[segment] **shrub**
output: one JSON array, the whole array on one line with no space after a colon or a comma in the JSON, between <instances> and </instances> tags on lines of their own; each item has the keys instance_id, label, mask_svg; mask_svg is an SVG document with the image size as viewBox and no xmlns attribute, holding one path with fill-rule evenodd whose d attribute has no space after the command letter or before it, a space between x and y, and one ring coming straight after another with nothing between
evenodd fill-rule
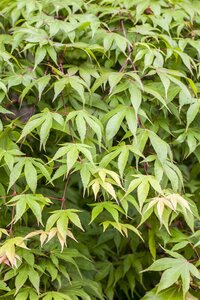
<instances>
[{"instance_id":1,"label":"shrub","mask_svg":"<svg viewBox=\"0 0 200 300\"><path fill-rule=\"evenodd\" d=\"M200 235L198 206L200 186L200 135L199 130L200 114L199 85L200 67L199 59L200 53L200 1L152 0L61 0L0 0L0 74L0 118L0 206L1 210L0 229L0 299L32 300L123 299L165 300L200 299L200 275L199 271Z\"/></svg>"}]
</instances>

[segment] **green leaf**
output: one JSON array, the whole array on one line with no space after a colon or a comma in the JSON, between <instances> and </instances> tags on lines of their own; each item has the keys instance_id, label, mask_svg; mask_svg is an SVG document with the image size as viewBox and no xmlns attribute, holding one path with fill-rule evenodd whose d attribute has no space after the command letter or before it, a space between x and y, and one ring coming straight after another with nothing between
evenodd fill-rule
<instances>
[{"instance_id":1,"label":"green leaf","mask_svg":"<svg viewBox=\"0 0 200 300\"><path fill-rule=\"evenodd\" d=\"M51 76L49 75L48 75L41 77L37 82L38 89L39 95L39 100L41 100L41 97L43 92L45 88L48 84L51 78Z\"/></svg>"},{"instance_id":2,"label":"green leaf","mask_svg":"<svg viewBox=\"0 0 200 300\"><path fill-rule=\"evenodd\" d=\"M54 94L55 92L54 96L53 101L57 98L59 94L63 91L67 83L67 79L66 78L63 78L59 79L59 80L55 82L54 87Z\"/></svg>"},{"instance_id":3,"label":"green leaf","mask_svg":"<svg viewBox=\"0 0 200 300\"><path fill-rule=\"evenodd\" d=\"M44 122L44 118L42 117L40 118L38 118L33 120L29 120L27 124L24 127L22 131L21 135L19 139L20 140L26 136L27 135L31 133L34 129L38 127Z\"/></svg>"},{"instance_id":4,"label":"green leaf","mask_svg":"<svg viewBox=\"0 0 200 300\"><path fill-rule=\"evenodd\" d=\"M40 150L42 146L43 145L44 150L45 148L46 142L49 136L50 131L52 126L52 117L51 113L47 113L49 114L46 114L46 116L45 120L42 125L40 129Z\"/></svg>"},{"instance_id":5,"label":"green leaf","mask_svg":"<svg viewBox=\"0 0 200 300\"><path fill-rule=\"evenodd\" d=\"M183 300L182 290L179 291L176 286L171 288L170 288L164 291L161 291L158 295L157 290L156 288L155 288L146 294L141 300L164 300L168 299L175 300Z\"/></svg>"},{"instance_id":6,"label":"green leaf","mask_svg":"<svg viewBox=\"0 0 200 300\"><path fill-rule=\"evenodd\" d=\"M124 170L126 166L128 159L129 155L129 151L125 146L124 148L120 154L118 158L118 166L119 172L121 177L123 177Z\"/></svg>"},{"instance_id":7,"label":"green leaf","mask_svg":"<svg viewBox=\"0 0 200 300\"><path fill-rule=\"evenodd\" d=\"M200 106L200 102L193 102L195 103L191 104L187 112L187 129L192 122L193 122L199 111Z\"/></svg>"},{"instance_id":8,"label":"green leaf","mask_svg":"<svg viewBox=\"0 0 200 300\"><path fill-rule=\"evenodd\" d=\"M71 147L73 148L69 150L67 154L67 173L69 173L71 169L74 165L78 158L79 154L78 149L75 147Z\"/></svg>"},{"instance_id":9,"label":"green leaf","mask_svg":"<svg viewBox=\"0 0 200 300\"><path fill-rule=\"evenodd\" d=\"M55 50L52 46L46 46L46 49L50 57L54 62L57 66L57 54Z\"/></svg>"},{"instance_id":10,"label":"green leaf","mask_svg":"<svg viewBox=\"0 0 200 300\"><path fill-rule=\"evenodd\" d=\"M34 69L41 63L46 55L46 51L45 47L38 47L35 53L35 64Z\"/></svg>"},{"instance_id":11,"label":"green leaf","mask_svg":"<svg viewBox=\"0 0 200 300\"><path fill-rule=\"evenodd\" d=\"M36 200L35 197L29 196L27 194L27 198L26 200L27 204L35 216L38 222L42 224L42 216L41 212L42 210L41 206L37 203L38 202L34 200Z\"/></svg>"},{"instance_id":12,"label":"green leaf","mask_svg":"<svg viewBox=\"0 0 200 300\"><path fill-rule=\"evenodd\" d=\"M76 123L78 132L81 139L82 144L83 143L85 138L86 132L86 125L84 117L80 114L78 114L76 118Z\"/></svg>"},{"instance_id":13,"label":"green leaf","mask_svg":"<svg viewBox=\"0 0 200 300\"><path fill-rule=\"evenodd\" d=\"M84 231L84 230L81 224L79 216L74 212L69 210L67 212L68 217L73 224L74 224L79 228Z\"/></svg>"},{"instance_id":14,"label":"green leaf","mask_svg":"<svg viewBox=\"0 0 200 300\"><path fill-rule=\"evenodd\" d=\"M148 243L150 252L154 260L156 259L156 248L155 235L153 230L151 229L148 231L149 237Z\"/></svg>"},{"instance_id":15,"label":"green leaf","mask_svg":"<svg viewBox=\"0 0 200 300\"><path fill-rule=\"evenodd\" d=\"M167 270L162 274L162 275L161 279L159 283L158 289L158 293L163 290L173 285L178 279L180 275L180 269L175 268L171 268Z\"/></svg>"},{"instance_id":16,"label":"green leaf","mask_svg":"<svg viewBox=\"0 0 200 300\"><path fill-rule=\"evenodd\" d=\"M80 174L84 189L84 191L85 191L90 181L90 178L91 174L89 170L88 165L84 163L80 171Z\"/></svg>"},{"instance_id":17,"label":"green leaf","mask_svg":"<svg viewBox=\"0 0 200 300\"><path fill-rule=\"evenodd\" d=\"M142 100L142 95L140 89L135 85L131 84L129 87L129 90L131 98L131 102L135 111L136 115L137 115L139 107L140 107Z\"/></svg>"},{"instance_id":18,"label":"green leaf","mask_svg":"<svg viewBox=\"0 0 200 300\"><path fill-rule=\"evenodd\" d=\"M28 276L30 281L36 290L39 295L39 287L40 281L40 277L38 273L39 272L36 272L33 268L29 267L28 272Z\"/></svg>"},{"instance_id":19,"label":"green leaf","mask_svg":"<svg viewBox=\"0 0 200 300\"><path fill-rule=\"evenodd\" d=\"M160 161L163 162L167 159L168 151L168 145L158 136L153 132L151 132L153 131L149 132L149 136L152 146L154 149L156 153L157 154Z\"/></svg>"},{"instance_id":20,"label":"green leaf","mask_svg":"<svg viewBox=\"0 0 200 300\"><path fill-rule=\"evenodd\" d=\"M149 191L150 186L147 178L146 180L144 179L139 185L137 189L137 194L140 208L142 208L142 207L144 203L147 198Z\"/></svg>"},{"instance_id":21,"label":"green leaf","mask_svg":"<svg viewBox=\"0 0 200 300\"><path fill-rule=\"evenodd\" d=\"M24 170L26 181L28 185L32 191L34 193L35 193L37 185L37 173L35 168L31 162L30 160L26 160L24 168Z\"/></svg>"},{"instance_id":22,"label":"green leaf","mask_svg":"<svg viewBox=\"0 0 200 300\"><path fill-rule=\"evenodd\" d=\"M125 115L129 129L133 135L135 137L136 137L137 125L137 120L136 115L134 111L130 109L130 111L129 109L126 113L126 117Z\"/></svg>"},{"instance_id":23,"label":"green leaf","mask_svg":"<svg viewBox=\"0 0 200 300\"><path fill-rule=\"evenodd\" d=\"M92 223L98 216L103 210L103 206L102 205L99 205L95 206L92 210L91 219L90 223Z\"/></svg>"},{"instance_id":24,"label":"green leaf","mask_svg":"<svg viewBox=\"0 0 200 300\"><path fill-rule=\"evenodd\" d=\"M24 284L28 278L28 274L27 269L25 266L24 268L22 268L16 277L15 281L15 285L16 289L15 294L16 295L20 289Z\"/></svg>"},{"instance_id":25,"label":"green leaf","mask_svg":"<svg viewBox=\"0 0 200 300\"><path fill-rule=\"evenodd\" d=\"M23 215L26 211L27 209L27 205L26 200L25 202L22 196L22 199L18 201L17 205L16 206L15 222L15 223L19 220L20 220Z\"/></svg>"},{"instance_id":26,"label":"green leaf","mask_svg":"<svg viewBox=\"0 0 200 300\"><path fill-rule=\"evenodd\" d=\"M10 178L8 190L10 190L10 189L18 179L20 177L24 163L24 161L19 161L13 168L11 174L10 173Z\"/></svg>"},{"instance_id":27,"label":"green leaf","mask_svg":"<svg viewBox=\"0 0 200 300\"><path fill-rule=\"evenodd\" d=\"M123 111L121 111L117 113L109 119L109 120L106 126L106 138L108 141L112 139L117 133L118 132L122 122L125 116L125 111L121 110Z\"/></svg>"}]
</instances>

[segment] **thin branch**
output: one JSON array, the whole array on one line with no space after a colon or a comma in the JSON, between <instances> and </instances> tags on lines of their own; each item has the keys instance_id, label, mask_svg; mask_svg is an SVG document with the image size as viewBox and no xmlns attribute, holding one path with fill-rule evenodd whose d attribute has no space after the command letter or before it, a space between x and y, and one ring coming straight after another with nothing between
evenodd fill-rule
<instances>
[{"instance_id":1,"label":"thin branch","mask_svg":"<svg viewBox=\"0 0 200 300\"><path fill-rule=\"evenodd\" d=\"M13 232L14 217L15 208L13 205L12 209L11 220L9 232L11 236ZM14 183L13 188L14 192L13 190L13 196L16 196L17 195L16 188L16 183Z\"/></svg>"},{"instance_id":2,"label":"thin branch","mask_svg":"<svg viewBox=\"0 0 200 300\"><path fill-rule=\"evenodd\" d=\"M133 49L128 42L128 50L129 54L125 62L120 70L120 72L122 72L124 68L125 68L128 63L129 61L131 65L135 73L136 71L137 73L137 70L132 59L131 58L133 50ZM124 26L124 22L125 21L121 20L121 25L123 34L125 38L127 38L126 31Z\"/></svg>"},{"instance_id":3,"label":"thin branch","mask_svg":"<svg viewBox=\"0 0 200 300\"><path fill-rule=\"evenodd\" d=\"M0 199L8 198L13 197L17 194L12 193L14 194L4 196L0 196Z\"/></svg>"},{"instance_id":4,"label":"thin branch","mask_svg":"<svg viewBox=\"0 0 200 300\"><path fill-rule=\"evenodd\" d=\"M12 235L13 234L13 230L14 218L14 213L15 209L13 205L12 209L11 220L9 231L9 234Z\"/></svg>"},{"instance_id":5,"label":"thin branch","mask_svg":"<svg viewBox=\"0 0 200 300\"><path fill-rule=\"evenodd\" d=\"M66 209L66 202L67 198L66 200L66 194L69 181L70 177L70 173L69 173L66 180L63 193L62 199L61 202L62 200L61 209Z\"/></svg>"},{"instance_id":6,"label":"thin branch","mask_svg":"<svg viewBox=\"0 0 200 300\"><path fill-rule=\"evenodd\" d=\"M129 55L126 59L119 71L121 73L127 65L130 59L131 55L131 53L129 53Z\"/></svg>"},{"instance_id":7,"label":"thin branch","mask_svg":"<svg viewBox=\"0 0 200 300\"><path fill-rule=\"evenodd\" d=\"M62 198L55 197L49 196L44 196L50 199L55 200L62 201Z\"/></svg>"},{"instance_id":8,"label":"thin branch","mask_svg":"<svg viewBox=\"0 0 200 300\"><path fill-rule=\"evenodd\" d=\"M198 261L200 258L200 256L197 249L194 247L195 246L190 243L190 245L195 253L197 257Z\"/></svg>"}]
</instances>

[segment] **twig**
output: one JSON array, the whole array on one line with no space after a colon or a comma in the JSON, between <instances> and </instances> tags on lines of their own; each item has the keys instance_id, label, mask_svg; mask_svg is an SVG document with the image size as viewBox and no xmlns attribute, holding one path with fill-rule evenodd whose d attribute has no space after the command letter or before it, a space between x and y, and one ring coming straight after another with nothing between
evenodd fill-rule
<instances>
[{"instance_id":1,"label":"twig","mask_svg":"<svg viewBox=\"0 0 200 300\"><path fill-rule=\"evenodd\" d=\"M61 208L62 209L66 209L66 194L69 181L70 177L70 173L69 173L66 180L64 188L63 195L61 201L62 201Z\"/></svg>"},{"instance_id":2,"label":"twig","mask_svg":"<svg viewBox=\"0 0 200 300\"><path fill-rule=\"evenodd\" d=\"M146 175L148 175L148 169L149 167L148 162L145 162L144 165L144 170Z\"/></svg>"},{"instance_id":3,"label":"twig","mask_svg":"<svg viewBox=\"0 0 200 300\"><path fill-rule=\"evenodd\" d=\"M145 129L145 127L141 120L139 116L137 117L138 119L138 123L141 127Z\"/></svg>"},{"instance_id":4,"label":"twig","mask_svg":"<svg viewBox=\"0 0 200 300\"><path fill-rule=\"evenodd\" d=\"M133 49L130 45L128 42L128 50L129 54L125 62L120 70L121 73L122 71L126 66L128 63L129 61L131 65L135 73L136 71L137 73L137 70L132 59L131 58L131 54L132 56ZM126 31L124 26L124 22L125 21L121 20L121 25L123 34L125 38L127 38Z\"/></svg>"},{"instance_id":5,"label":"twig","mask_svg":"<svg viewBox=\"0 0 200 300\"><path fill-rule=\"evenodd\" d=\"M12 209L11 220L9 232L12 236L13 230L14 216L14 211L15 209L13 205ZM14 182L13 188L14 192L13 190L13 196L16 196L17 195L16 190L16 185Z\"/></svg>"},{"instance_id":6,"label":"twig","mask_svg":"<svg viewBox=\"0 0 200 300\"><path fill-rule=\"evenodd\" d=\"M54 200L62 201L62 198L55 197L49 196L45 196L48 198Z\"/></svg>"},{"instance_id":7,"label":"twig","mask_svg":"<svg viewBox=\"0 0 200 300\"><path fill-rule=\"evenodd\" d=\"M121 73L124 69L128 63L129 59L130 61L131 54L131 52L129 55L122 66L119 71Z\"/></svg>"},{"instance_id":8,"label":"twig","mask_svg":"<svg viewBox=\"0 0 200 300\"><path fill-rule=\"evenodd\" d=\"M14 205L12 208L11 221L9 230L9 234L12 235L13 231L14 217Z\"/></svg>"},{"instance_id":9,"label":"twig","mask_svg":"<svg viewBox=\"0 0 200 300\"><path fill-rule=\"evenodd\" d=\"M200 258L200 256L197 249L194 247L195 246L190 243L190 245L195 253L197 257L198 261Z\"/></svg>"},{"instance_id":10,"label":"twig","mask_svg":"<svg viewBox=\"0 0 200 300\"><path fill-rule=\"evenodd\" d=\"M4 196L0 196L0 199L9 198L15 196L17 194L12 193L14 194Z\"/></svg>"}]
</instances>

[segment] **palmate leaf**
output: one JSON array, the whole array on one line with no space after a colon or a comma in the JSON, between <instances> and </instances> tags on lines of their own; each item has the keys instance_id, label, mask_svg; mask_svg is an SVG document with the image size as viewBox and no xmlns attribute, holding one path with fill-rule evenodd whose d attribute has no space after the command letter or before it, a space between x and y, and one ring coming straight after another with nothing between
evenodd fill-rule
<instances>
[{"instance_id":1,"label":"palmate leaf","mask_svg":"<svg viewBox=\"0 0 200 300\"><path fill-rule=\"evenodd\" d=\"M136 109L140 107L136 104L135 103L133 107L119 105L116 109L110 112L106 115L104 117L102 120L104 122L108 121L106 125L105 132L106 130L106 140L109 141L113 139L114 137L118 132L123 123L124 119L126 120L128 129L129 129L133 136L136 137L137 129L138 126ZM138 114L142 116L142 112L140 109L138 113Z\"/></svg>"},{"instance_id":2,"label":"palmate leaf","mask_svg":"<svg viewBox=\"0 0 200 300\"><path fill-rule=\"evenodd\" d=\"M130 224L124 224L117 222L106 221L102 222L104 232L109 226L111 226L121 233L124 236L128 237L128 230L129 230L135 233L136 234L143 240L143 239L138 229L132 225Z\"/></svg>"},{"instance_id":3,"label":"palmate leaf","mask_svg":"<svg viewBox=\"0 0 200 300\"><path fill-rule=\"evenodd\" d=\"M189 262L183 257L179 254L180 255L176 255L176 258L162 258L156 261L147 269L144 271L164 271L162 275L161 279L158 285L157 293L158 293L163 290L166 289L174 284L180 279L181 281L182 290L184 297L188 291L190 287L190 283L191 277L195 277L199 279L200 279L200 275L199 271L193 264Z\"/></svg>"},{"instance_id":4,"label":"palmate leaf","mask_svg":"<svg viewBox=\"0 0 200 300\"><path fill-rule=\"evenodd\" d=\"M9 169L12 170L15 160L18 156L22 156L25 154L23 153L19 150L18 149L14 149L6 150L2 148L0 148L0 162L3 158L4 159Z\"/></svg>"},{"instance_id":5,"label":"palmate leaf","mask_svg":"<svg viewBox=\"0 0 200 300\"><path fill-rule=\"evenodd\" d=\"M130 44L129 40L120 35L116 33L112 33L110 32L106 34L105 35L106 31L104 34L104 37L103 44L106 51L110 50L112 44L115 49L118 48L125 54L126 54L125 52L128 45L130 45Z\"/></svg>"},{"instance_id":6,"label":"palmate leaf","mask_svg":"<svg viewBox=\"0 0 200 300\"><path fill-rule=\"evenodd\" d=\"M166 160L167 160L168 155L172 154L171 153L171 151L169 145L163 141L160 137L153 132L151 131L149 131L149 138L151 142L152 146L154 149L160 161L163 162Z\"/></svg>"},{"instance_id":7,"label":"palmate leaf","mask_svg":"<svg viewBox=\"0 0 200 300\"><path fill-rule=\"evenodd\" d=\"M145 201L146 201L149 191L151 185L155 192L162 195L163 193L163 192L159 183L156 179L155 177L148 175L144 175L140 174L142 175L132 175L137 179L133 179L130 183L125 195L125 197L136 189L137 189L137 195L139 203L140 209L141 210Z\"/></svg>"},{"instance_id":8,"label":"palmate leaf","mask_svg":"<svg viewBox=\"0 0 200 300\"><path fill-rule=\"evenodd\" d=\"M111 153L105 154L100 163L101 166L103 167L107 167L107 165L111 162L118 156L118 169L121 177L123 177L124 170L128 162L128 160L130 153L132 153L134 154L136 158L144 155L140 152L140 151L137 146L132 145L128 145L123 143L120 146L120 143L117 147L113 147L108 151Z\"/></svg>"},{"instance_id":9,"label":"palmate leaf","mask_svg":"<svg viewBox=\"0 0 200 300\"><path fill-rule=\"evenodd\" d=\"M13 237L15 238L10 238L5 241L0 248L0 262L9 265L13 266L11 267L17 266L17 260L20 260L20 258L16 253L16 247L18 247L27 249L27 248L24 242L25 240L24 238L20 237Z\"/></svg>"},{"instance_id":10,"label":"palmate leaf","mask_svg":"<svg viewBox=\"0 0 200 300\"><path fill-rule=\"evenodd\" d=\"M59 114L55 112L50 112L49 109L45 108L42 112L33 116L29 119L27 123L24 127L22 131L22 133L18 141L22 140L22 139L28 135L33 131L38 128L40 128L39 134L40 138L40 150L43 147L45 150L45 146L51 130L53 126L53 121L57 122L59 124L64 128L64 121L63 117Z\"/></svg>"},{"instance_id":11,"label":"palmate leaf","mask_svg":"<svg viewBox=\"0 0 200 300\"><path fill-rule=\"evenodd\" d=\"M58 97L58 96L64 89L65 87L69 85L74 90L78 93L83 102L83 104L85 103L84 88L88 89L87 85L84 80L80 79L79 77L74 75L75 76L65 77L64 77L57 81L54 86L54 91L55 93L53 101L54 100Z\"/></svg>"},{"instance_id":12,"label":"palmate leaf","mask_svg":"<svg viewBox=\"0 0 200 300\"><path fill-rule=\"evenodd\" d=\"M27 160L25 163L24 170L26 180L28 185L33 192L37 191L36 190L37 184L37 174L36 170L33 165L30 161L31 160Z\"/></svg>"},{"instance_id":13,"label":"palmate leaf","mask_svg":"<svg viewBox=\"0 0 200 300\"><path fill-rule=\"evenodd\" d=\"M200 2L196 0L165 0L159 1L143 0L104 0L100 1L68 0L0 0L0 7L0 207L1 211L0 226L0 299L33 300L75 300L124 299L185 300L200 299L199 284L199 216L198 212L199 190L200 137L199 132L200 55L199 30ZM142 272L154 260L149 272ZM25 112L31 117L26 119L22 118ZM163 251L163 245L172 249Z\"/></svg>"},{"instance_id":14,"label":"palmate leaf","mask_svg":"<svg viewBox=\"0 0 200 300\"><path fill-rule=\"evenodd\" d=\"M157 288L155 288L149 292L147 292L145 296L141 299L144 300L164 300L168 299L175 300L183 300L183 294L181 290L177 289L176 285L175 287L172 287L160 292L158 295L157 290ZM185 299L190 300L188 299L195 300L198 298L189 298L186 297ZM188 294L188 297L191 295L189 294Z\"/></svg>"},{"instance_id":15,"label":"palmate leaf","mask_svg":"<svg viewBox=\"0 0 200 300\"><path fill-rule=\"evenodd\" d=\"M182 211L188 210L190 213L191 211L189 204L184 198L177 194L170 194L165 197L156 197L152 199L147 208L147 210L151 208L152 206L157 205L157 210L160 221L162 224L162 217L163 211L165 206L169 208L174 211L178 210L177 209L177 205L178 205L184 210Z\"/></svg>"},{"instance_id":16,"label":"palmate leaf","mask_svg":"<svg viewBox=\"0 0 200 300\"><path fill-rule=\"evenodd\" d=\"M67 143L63 145L65 146L60 147L58 151L55 154L52 159L52 161L55 160L59 160L57 159L66 157L66 173L67 175L74 166L78 159L80 154L82 154L93 166L94 164L92 155L90 151L92 147L91 147L86 144L79 144ZM59 169L59 173L60 171L62 175L64 175L65 169L65 168L64 166L64 170ZM56 176L61 175L57 173L58 174L55 174L52 180L54 180Z\"/></svg>"},{"instance_id":17,"label":"palmate leaf","mask_svg":"<svg viewBox=\"0 0 200 300\"><path fill-rule=\"evenodd\" d=\"M117 203L119 203L118 202L115 190L113 186L114 185L118 187L122 188L120 178L116 172L107 169L101 168L95 168L94 171L92 175L94 175L96 178L91 181L88 186L89 188L91 185L94 194L95 196L95 200L96 200L98 192L100 191L100 187L101 188L109 195L113 198L114 198Z\"/></svg>"},{"instance_id":18,"label":"palmate leaf","mask_svg":"<svg viewBox=\"0 0 200 300\"><path fill-rule=\"evenodd\" d=\"M38 90L39 95L39 99L40 101L43 92L45 88L48 84L51 78L50 75L45 75L47 76L44 76L38 79L32 81L23 91L21 97L21 101L23 101L26 96L34 86L36 86Z\"/></svg>"},{"instance_id":19,"label":"palmate leaf","mask_svg":"<svg viewBox=\"0 0 200 300\"><path fill-rule=\"evenodd\" d=\"M65 243L66 245L66 239L69 234L70 237L70 233L68 230L68 225L70 221L73 224L77 227L84 231L84 230L81 224L79 217L77 213L81 211L74 209L68 209L64 211L56 211L52 212L52 214L48 219L46 225L46 231L48 232L52 232L53 236L57 233L58 238L61 245L62 251L64 248ZM56 223L57 231L51 231L51 230ZM49 234L49 236L48 241L52 238ZM75 239L72 234L71 233L71 238Z\"/></svg>"},{"instance_id":20,"label":"palmate leaf","mask_svg":"<svg viewBox=\"0 0 200 300\"><path fill-rule=\"evenodd\" d=\"M94 204L90 206L94 206L94 209L93 207L91 215L91 219L90 223L91 223L97 218L99 214L105 210L112 216L116 223L117 222L119 221L119 213L120 211L123 215L124 213L124 211L117 205L116 204L109 201L109 202Z\"/></svg>"},{"instance_id":21,"label":"palmate leaf","mask_svg":"<svg viewBox=\"0 0 200 300\"><path fill-rule=\"evenodd\" d=\"M112 198L116 200L117 204L118 202L115 190L112 184L106 180L102 180L101 178L97 178L97 179L92 180L89 185L89 188L91 185L94 194L95 196L95 200L96 200L98 192L99 192L100 188L104 188L102 189L105 190Z\"/></svg>"},{"instance_id":22,"label":"palmate leaf","mask_svg":"<svg viewBox=\"0 0 200 300\"><path fill-rule=\"evenodd\" d=\"M183 215L188 226L190 227L191 231L194 231L194 212L196 208L194 203L191 203L178 194L172 194L168 193L168 194L158 197L155 197L149 201L148 202L148 203L144 205L142 212L142 216L141 220L140 225L144 223L150 216L153 212L154 211L160 223L160 226L164 225L167 231L170 233L169 227L171 220L170 222L170 218L171 216L173 221L176 217L177 219L180 213L181 214Z\"/></svg>"},{"instance_id":23,"label":"palmate leaf","mask_svg":"<svg viewBox=\"0 0 200 300\"><path fill-rule=\"evenodd\" d=\"M38 173L45 177L48 180L50 180L50 176L49 171L43 164L42 160L35 158L21 157L16 159L17 163L13 166L12 165L8 190L13 186L20 177L22 174L23 168L26 181L29 187L34 194L36 192L38 177Z\"/></svg>"},{"instance_id":24,"label":"palmate leaf","mask_svg":"<svg viewBox=\"0 0 200 300\"><path fill-rule=\"evenodd\" d=\"M30 209L35 216L38 222L42 224L42 211L45 205L47 205L51 204L51 201L46 197L40 194L22 194L20 195L15 196L10 200L8 201L7 205L10 206L15 206L16 208L16 213L14 217L14 221L15 223L19 220L20 220L24 213L29 209Z\"/></svg>"},{"instance_id":25,"label":"palmate leaf","mask_svg":"<svg viewBox=\"0 0 200 300\"><path fill-rule=\"evenodd\" d=\"M27 280L28 278L32 284L39 295L39 283L40 279L39 278L39 274L32 267L28 266L25 266L20 269L18 274L15 279L15 284L16 290L15 295L18 294L19 291L24 285ZM23 292L25 293L19 293L18 298L20 298L20 295L22 300L22 296L29 295L29 291L27 290Z\"/></svg>"},{"instance_id":26,"label":"palmate leaf","mask_svg":"<svg viewBox=\"0 0 200 300\"><path fill-rule=\"evenodd\" d=\"M73 111L69 113L67 117L65 122L67 123L71 120L75 119L77 128L77 130L81 139L82 144L83 143L86 137L87 129L86 125L90 127L97 136L98 138L99 144L100 144L102 139L102 135L103 127L100 121L95 117L91 115L86 111L85 110L81 110L79 111Z\"/></svg>"}]
</instances>

